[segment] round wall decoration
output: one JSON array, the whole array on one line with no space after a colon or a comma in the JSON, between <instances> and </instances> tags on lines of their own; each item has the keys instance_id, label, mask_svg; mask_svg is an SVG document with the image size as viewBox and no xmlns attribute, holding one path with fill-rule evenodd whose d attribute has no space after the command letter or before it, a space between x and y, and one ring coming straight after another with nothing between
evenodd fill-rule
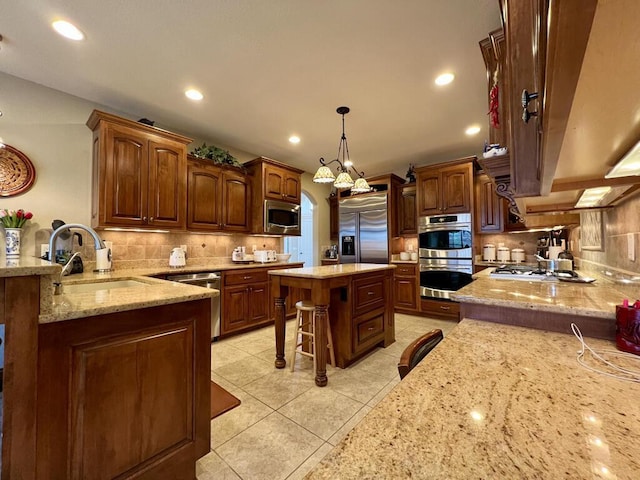
<instances>
[{"instance_id":1,"label":"round wall decoration","mask_svg":"<svg viewBox=\"0 0 640 480\"><path fill-rule=\"evenodd\" d=\"M20 151L9 145L4 144L0 149L0 195L5 197L17 195L25 192L30 189L35 180L36 174L34 166L27 156Z\"/></svg>"}]
</instances>

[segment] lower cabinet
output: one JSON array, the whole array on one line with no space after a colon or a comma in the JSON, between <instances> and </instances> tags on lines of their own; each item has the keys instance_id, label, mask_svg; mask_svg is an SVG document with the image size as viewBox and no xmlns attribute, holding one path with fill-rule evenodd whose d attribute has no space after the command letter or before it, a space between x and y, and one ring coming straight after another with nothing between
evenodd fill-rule
<instances>
[{"instance_id":1,"label":"lower cabinet","mask_svg":"<svg viewBox=\"0 0 640 480\"><path fill-rule=\"evenodd\" d=\"M274 302L270 292L268 271L277 269L302 267L302 263L291 264L263 267L257 267L223 272L221 299L221 336L228 336L272 323L274 319L275 309ZM288 318L295 316L295 303L303 298L299 289L291 289L290 294L287 298L285 306Z\"/></svg>"},{"instance_id":2,"label":"lower cabinet","mask_svg":"<svg viewBox=\"0 0 640 480\"><path fill-rule=\"evenodd\" d=\"M419 307L418 302L418 286L417 265L407 264L397 264L394 277L394 287L395 311L410 313L416 313Z\"/></svg>"},{"instance_id":3,"label":"lower cabinet","mask_svg":"<svg viewBox=\"0 0 640 480\"><path fill-rule=\"evenodd\" d=\"M223 273L222 315L221 330L221 335L229 334L267 323L271 320L270 311L268 276L266 269L249 269Z\"/></svg>"},{"instance_id":4,"label":"lower cabinet","mask_svg":"<svg viewBox=\"0 0 640 480\"><path fill-rule=\"evenodd\" d=\"M39 342L37 427L37 478L94 479L110 478L127 479L195 479L195 461L210 450L210 300L195 301L40 325Z\"/></svg>"},{"instance_id":5,"label":"lower cabinet","mask_svg":"<svg viewBox=\"0 0 640 480\"><path fill-rule=\"evenodd\" d=\"M377 345L389 346L395 339L391 285L393 273L390 271L384 274L355 276L348 285L331 290L329 310L329 317L334 343L334 351L337 365L341 368L345 368L368 352Z\"/></svg>"},{"instance_id":6,"label":"lower cabinet","mask_svg":"<svg viewBox=\"0 0 640 480\"><path fill-rule=\"evenodd\" d=\"M446 319L459 320L459 316L460 308L458 302L448 301L429 300L422 298L421 301L421 312L426 315Z\"/></svg>"}]
</instances>

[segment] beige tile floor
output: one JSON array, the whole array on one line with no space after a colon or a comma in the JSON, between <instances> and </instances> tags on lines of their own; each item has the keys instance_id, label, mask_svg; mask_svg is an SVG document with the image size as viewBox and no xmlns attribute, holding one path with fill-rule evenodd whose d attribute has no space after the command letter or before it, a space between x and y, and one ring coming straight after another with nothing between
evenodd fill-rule
<instances>
[{"instance_id":1,"label":"beige tile floor","mask_svg":"<svg viewBox=\"0 0 640 480\"><path fill-rule=\"evenodd\" d=\"M415 338L434 328L441 328L446 335L457 323L396 313L396 342L387 348L379 348L347 369L328 367L328 385L323 388L315 387L311 358L297 356L295 371L274 368L275 348L273 326L212 343L212 379L241 400L241 405L211 421L211 452L197 462L197 480L254 480L301 479L398 383L397 362L402 351ZM291 321L287 324L287 357L290 348L294 327Z\"/></svg>"}]
</instances>

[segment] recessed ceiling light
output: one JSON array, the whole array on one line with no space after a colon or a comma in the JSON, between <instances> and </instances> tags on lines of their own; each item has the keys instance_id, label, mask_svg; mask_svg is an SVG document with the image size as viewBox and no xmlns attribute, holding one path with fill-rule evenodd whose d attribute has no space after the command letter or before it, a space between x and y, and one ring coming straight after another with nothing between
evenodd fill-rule
<instances>
[{"instance_id":1,"label":"recessed ceiling light","mask_svg":"<svg viewBox=\"0 0 640 480\"><path fill-rule=\"evenodd\" d=\"M435 83L440 86L446 85L450 83L454 80L455 76L453 73L445 73L440 75L435 79Z\"/></svg>"},{"instance_id":2,"label":"recessed ceiling light","mask_svg":"<svg viewBox=\"0 0 640 480\"><path fill-rule=\"evenodd\" d=\"M83 40L85 37L83 33L77 27L70 23L63 20L59 20L52 22L52 26L58 33L66 38L77 41Z\"/></svg>"},{"instance_id":3,"label":"recessed ceiling light","mask_svg":"<svg viewBox=\"0 0 640 480\"><path fill-rule=\"evenodd\" d=\"M185 91L185 96L192 100L199 101L203 99L203 94L199 91L195 89L189 89Z\"/></svg>"},{"instance_id":4,"label":"recessed ceiling light","mask_svg":"<svg viewBox=\"0 0 640 480\"><path fill-rule=\"evenodd\" d=\"M479 133L481 129L479 126L476 125L468 127L465 131L465 134L470 136L475 135Z\"/></svg>"},{"instance_id":5,"label":"recessed ceiling light","mask_svg":"<svg viewBox=\"0 0 640 480\"><path fill-rule=\"evenodd\" d=\"M294 135L289 138L289 142L294 144L298 144L300 142L300 138L297 136Z\"/></svg>"}]
</instances>

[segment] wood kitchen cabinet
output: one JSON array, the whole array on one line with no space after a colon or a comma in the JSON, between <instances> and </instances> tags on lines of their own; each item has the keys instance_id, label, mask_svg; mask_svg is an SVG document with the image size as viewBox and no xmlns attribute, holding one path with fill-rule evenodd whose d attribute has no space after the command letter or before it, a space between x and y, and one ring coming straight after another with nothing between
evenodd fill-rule
<instances>
[{"instance_id":1,"label":"wood kitchen cabinet","mask_svg":"<svg viewBox=\"0 0 640 480\"><path fill-rule=\"evenodd\" d=\"M189 156L187 174L188 181L187 198L187 228L191 230L249 232L250 226L250 218L248 209L250 198L249 185L245 175L236 169L215 165L208 161Z\"/></svg>"},{"instance_id":2,"label":"wood kitchen cabinet","mask_svg":"<svg viewBox=\"0 0 640 480\"><path fill-rule=\"evenodd\" d=\"M258 234L270 234L264 230L265 200L270 199L300 205L301 197L301 175L304 171L265 157L260 157L243 164L248 172L248 177L251 187L251 232Z\"/></svg>"},{"instance_id":3,"label":"wood kitchen cabinet","mask_svg":"<svg viewBox=\"0 0 640 480\"><path fill-rule=\"evenodd\" d=\"M418 287L417 264L397 264L394 274L394 287L395 311L404 313L415 314L418 310Z\"/></svg>"},{"instance_id":4,"label":"wood kitchen cabinet","mask_svg":"<svg viewBox=\"0 0 640 480\"><path fill-rule=\"evenodd\" d=\"M398 235L404 235L417 234L417 209L416 202L417 188L415 183L401 185L399 189L398 202Z\"/></svg>"},{"instance_id":5,"label":"wood kitchen cabinet","mask_svg":"<svg viewBox=\"0 0 640 480\"><path fill-rule=\"evenodd\" d=\"M472 156L449 163L422 167L416 169L417 179L417 190L418 216L424 216L459 213L471 213L473 205L473 188L472 184L473 176L473 161L476 157Z\"/></svg>"},{"instance_id":6,"label":"wood kitchen cabinet","mask_svg":"<svg viewBox=\"0 0 640 480\"><path fill-rule=\"evenodd\" d=\"M95 110L86 123L93 131L93 181L92 204L92 226L96 228L113 226L143 228L182 229L186 228L186 186L187 180L186 147L192 139L109 114Z\"/></svg>"},{"instance_id":7,"label":"wood kitchen cabinet","mask_svg":"<svg viewBox=\"0 0 640 480\"><path fill-rule=\"evenodd\" d=\"M231 272L223 272L222 313L221 336L240 331L267 323L272 320L270 316L270 308L267 269L244 269Z\"/></svg>"},{"instance_id":8,"label":"wood kitchen cabinet","mask_svg":"<svg viewBox=\"0 0 640 480\"><path fill-rule=\"evenodd\" d=\"M341 368L345 368L379 344L384 344L387 333L393 343L394 337L392 280L393 276L392 270L384 273L374 273L354 276L348 284L341 288L332 289L329 308L329 317L334 343L334 351L337 365Z\"/></svg>"},{"instance_id":9,"label":"wood kitchen cabinet","mask_svg":"<svg viewBox=\"0 0 640 480\"><path fill-rule=\"evenodd\" d=\"M91 478L146 479L195 479L195 460L210 451L210 299L101 315L95 317L41 324L38 337L39 346L37 422L38 426L36 467L40 478L87 479Z\"/></svg>"},{"instance_id":10,"label":"wood kitchen cabinet","mask_svg":"<svg viewBox=\"0 0 640 480\"><path fill-rule=\"evenodd\" d=\"M502 232L503 226L503 203L504 199L496 194L495 190L495 186L491 180L487 175L478 175L475 180L476 210L476 231L480 233L497 233Z\"/></svg>"},{"instance_id":11,"label":"wood kitchen cabinet","mask_svg":"<svg viewBox=\"0 0 640 480\"><path fill-rule=\"evenodd\" d=\"M421 312L426 315L432 317L460 321L460 308L459 303L452 301L443 301L421 298Z\"/></svg>"}]
</instances>

